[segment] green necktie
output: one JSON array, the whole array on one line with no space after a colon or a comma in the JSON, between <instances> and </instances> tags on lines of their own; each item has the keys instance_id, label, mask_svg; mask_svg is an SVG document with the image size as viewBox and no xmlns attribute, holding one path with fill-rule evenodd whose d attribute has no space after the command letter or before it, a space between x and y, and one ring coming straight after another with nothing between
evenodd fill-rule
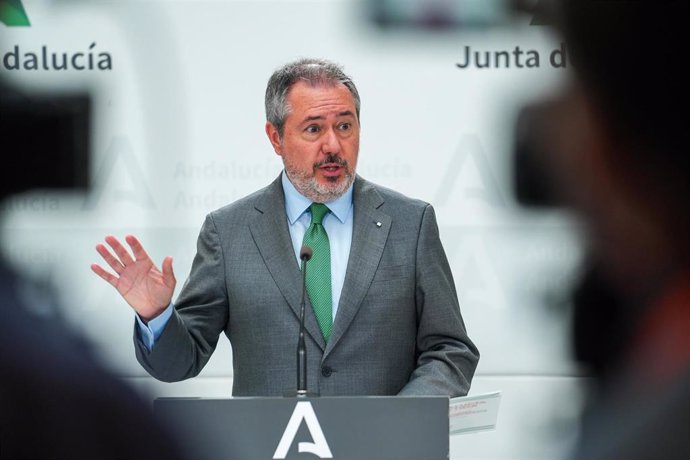
<instances>
[{"instance_id":1,"label":"green necktie","mask_svg":"<svg viewBox=\"0 0 690 460\"><path fill-rule=\"evenodd\" d=\"M331 211L326 205L319 203L313 203L310 207L312 218L303 240L303 244L312 248L313 254L306 271L306 288L316 317L325 340L327 343L330 337L332 326L332 302L330 246L328 236L322 224L323 217Z\"/></svg>"}]
</instances>

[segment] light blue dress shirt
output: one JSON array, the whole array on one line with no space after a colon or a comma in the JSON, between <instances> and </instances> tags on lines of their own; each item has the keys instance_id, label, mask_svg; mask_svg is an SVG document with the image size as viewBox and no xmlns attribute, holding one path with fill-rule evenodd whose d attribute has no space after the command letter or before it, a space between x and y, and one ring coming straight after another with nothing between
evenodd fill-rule
<instances>
[{"instance_id":1,"label":"light blue dress shirt","mask_svg":"<svg viewBox=\"0 0 690 460\"><path fill-rule=\"evenodd\" d=\"M329 238L331 257L331 271L333 318L335 320L345 278L351 245L353 226L353 188L351 187L340 197L333 201L326 203L331 212L324 217L323 224ZM285 204L289 230L295 255L295 260L299 268L300 264L299 255L305 233L311 222L311 215L309 209L312 201L299 193L288 179L284 170L281 179L285 197ZM164 329L173 311L173 303L158 316L145 324L136 314L136 319L141 339L150 351Z\"/></svg>"}]
</instances>

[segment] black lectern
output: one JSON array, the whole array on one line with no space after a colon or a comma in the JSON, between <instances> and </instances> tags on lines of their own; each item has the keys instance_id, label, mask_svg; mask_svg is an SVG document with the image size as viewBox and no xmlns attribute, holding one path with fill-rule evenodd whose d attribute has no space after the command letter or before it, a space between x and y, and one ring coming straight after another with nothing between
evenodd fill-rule
<instances>
[{"instance_id":1,"label":"black lectern","mask_svg":"<svg viewBox=\"0 0 690 460\"><path fill-rule=\"evenodd\" d=\"M449 401L447 397L331 397L309 398L242 398L220 399L160 398L155 400L154 409L157 415L178 427L180 437L188 447L191 458L254 460L293 459L377 460L447 460L449 456Z\"/></svg>"}]
</instances>

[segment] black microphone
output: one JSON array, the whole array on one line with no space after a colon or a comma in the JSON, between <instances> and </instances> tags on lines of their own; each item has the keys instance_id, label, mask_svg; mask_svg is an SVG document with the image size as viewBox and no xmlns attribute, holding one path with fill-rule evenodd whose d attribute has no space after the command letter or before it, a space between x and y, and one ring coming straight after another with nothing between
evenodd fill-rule
<instances>
[{"instance_id":1,"label":"black microphone","mask_svg":"<svg viewBox=\"0 0 690 460\"><path fill-rule=\"evenodd\" d=\"M300 259L305 262L310 260L313 256L313 252L312 248L306 245L302 245L300 252Z\"/></svg>"},{"instance_id":2,"label":"black microphone","mask_svg":"<svg viewBox=\"0 0 690 460\"><path fill-rule=\"evenodd\" d=\"M303 245L300 250L301 267L303 278L303 286L300 310L300 322L299 337L297 349L297 397L307 397L307 359L305 341L304 337L305 333L305 325L304 327L305 317L306 287L306 270L307 262L312 258L313 252L311 247Z\"/></svg>"}]
</instances>

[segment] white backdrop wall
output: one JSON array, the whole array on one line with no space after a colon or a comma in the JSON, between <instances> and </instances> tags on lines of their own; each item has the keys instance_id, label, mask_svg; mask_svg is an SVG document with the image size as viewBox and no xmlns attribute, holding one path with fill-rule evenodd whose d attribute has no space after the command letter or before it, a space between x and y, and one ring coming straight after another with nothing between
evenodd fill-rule
<instances>
[{"instance_id":1,"label":"white backdrop wall","mask_svg":"<svg viewBox=\"0 0 690 460\"><path fill-rule=\"evenodd\" d=\"M281 172L281 164L264 135L263 95L269 74L279 65L301 56L325 57L342 63L357 83L362 98L360 175L435 205L442 239L453 270L466 324L482 355L471 393L501 390L504 396L497 431L451 439L452 459L557 459L574 436L581 381L568 355L568 317L563 311L548 306L544 299L562 296L575 274L580 252L575 223L561 212L529 212L516 206L511 189L512 126L519 106L556 88L567 71L549 64L549 54L560 46L544 28L529 25L529 18L506 28L458 31L437 35L408 31L382 31L366 20L362 1L24 1L31 27L0 27L0 75L19 86L38 92L90 91L93 97L92 169L93 189L88 196L37 191L11 198L3 206L3 251L22 270L57 285L66 318L90 338L117 373L150 395L229 396L232 382L231 350L224 338L202 375L184 383L164 384L153 381L135 361L132 343L133 314L112 288L90 272L89 265L98 259L94 246L106 235L138 234L155 261L172 254L180 287L190 267L200 226L206 213L264 186ZM110 69L30 69L28 53L41 54L44 45L48 53L91 54L95 63L110 57ZM481 52L510 51L509 68L458 67L465 59L465 47ZM526 67L527 57L539 55L539 67ZM516 46L524 52L520 68L514 60Z\"/></svg>"}]
</instances>

